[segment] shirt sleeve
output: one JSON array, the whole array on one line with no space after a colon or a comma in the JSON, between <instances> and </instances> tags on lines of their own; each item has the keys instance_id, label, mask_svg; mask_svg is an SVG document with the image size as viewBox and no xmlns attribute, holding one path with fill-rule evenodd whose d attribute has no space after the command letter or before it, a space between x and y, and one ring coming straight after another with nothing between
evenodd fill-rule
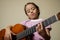
<instances>
[{"instance_id":1,"label":"shirt sleeve","mask_svg":"<svg viewBox=\"0 0 60 40\"><path fill-rule=\"evenodd\" d=\"M26 20L19 23L23 25L26 26L26 24L28 20Z\"/></svg>"},{"instance_id":2,"label":"shirt sleeve","mask_svg":"<svg viewBox=\"0 0 60 40\"><path fill-rule=\"evenodd\" d=\"M23 22L20 22L20 24L25 25L25 21L21 21Z\"/></svg>"}]
</instances>

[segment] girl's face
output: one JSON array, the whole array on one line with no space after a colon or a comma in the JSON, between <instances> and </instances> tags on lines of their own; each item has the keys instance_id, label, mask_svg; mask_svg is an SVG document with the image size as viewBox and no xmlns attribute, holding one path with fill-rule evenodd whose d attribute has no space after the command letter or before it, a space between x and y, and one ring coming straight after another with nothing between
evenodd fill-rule
<instances>
[{"instance_id":1,"label":"girl's face","mask_svg":"<svg viewBox=\"0 0 60 40\"><path fill-rule=\"evenodd\" d=\"M28 4L26 7L26 12L29 19L37 19L38 15L38 11L36 7L32 4Z\"/></svg>"}]
</instances>

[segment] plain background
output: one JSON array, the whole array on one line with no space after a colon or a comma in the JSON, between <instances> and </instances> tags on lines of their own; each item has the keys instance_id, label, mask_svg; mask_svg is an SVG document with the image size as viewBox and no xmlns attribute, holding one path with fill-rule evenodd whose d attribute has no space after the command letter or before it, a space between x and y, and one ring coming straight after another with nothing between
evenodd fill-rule
<instances>
[{"instance_id":1,"label":"plain background","mask_svg":"<svg viewBox=\"0 0 60 40\"><path fill-rule=\"evenodd\" d=\"M33 2L38 5L40 9L40 14L41 12L40 17L40 18L44 18L44 19L48 18L53 15L58 14L56 13L60 12L60 0L0 0L0 30L4 28L9 26L10 25L14 25L21 22L22 21L26 20L27 18L27 17L24 12L24 5L28 2ZM60 21L56 22L50 26L52 27L51 34L51 40L60 40Z\"/></svg>"}]
</instances>

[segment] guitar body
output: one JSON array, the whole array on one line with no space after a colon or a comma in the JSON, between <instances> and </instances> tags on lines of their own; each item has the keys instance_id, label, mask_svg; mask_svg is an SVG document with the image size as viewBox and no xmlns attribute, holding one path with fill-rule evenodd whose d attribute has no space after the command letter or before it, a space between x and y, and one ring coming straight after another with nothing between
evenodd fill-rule
<instances>
[{"instance_id":1,"label":"guitar body","mask_svg":"<svg viewBox=\"0 0 60 40\"><path fill-rule=\"evenodd\" d=\"M15 24L17 25L13 25L15 26L11 28L11 31L16 34L17 34L25 30L26 28L26 27L20 24ZM19 39L22 40L26 40L26 36L25 38ZM17 40L13 38L12 38L12 40Z\"/></svg>"},{"instance_id":2,"label":"guitar body","mask_svg":"<svg viewBox=\"0 0 60 40\"><path fill-rule=\"evenodd\" d=\"M7 30L3 29L0 31L0 40L4 40L5 31Z\"/></svg>"},{"instance_id":3,"label":"guitar body","mask_svg":"<svg viewBox=\"0 0 60 40\"><path fill-rule=\"evenodd\" d=\"M15 27L11 27L11 31L16 34L17 34L25 30L26 28L26 27L20 24L16 24L16 25L13 26ZM4 40L5 31L7 30L3 29L0 31L0 40ZM22 40L26 40L26 36L25 38L19 39ZM15 37L11 38L14 39L14 38ZM15 38L15 40L16 40L16 39Z\"/></svg>"}]
</instances>

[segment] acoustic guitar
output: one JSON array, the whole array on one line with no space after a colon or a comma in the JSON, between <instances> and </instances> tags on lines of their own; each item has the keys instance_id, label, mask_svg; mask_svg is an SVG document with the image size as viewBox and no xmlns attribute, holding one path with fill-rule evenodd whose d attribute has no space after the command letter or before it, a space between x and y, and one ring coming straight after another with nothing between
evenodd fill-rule
<instances>
[{"instance_id":1,"label":"acoustic guitar","mask_svg":"<svg viewBox=\"0 0 60 40\"><path fill-rule=\"evenodd\" d=\"M18 34L14 36L12 33L12 40L26 40L27 38L26 37L34 33L35 31L36 33L36 28L37 24L30 28L26 29L24 25L20 24L15 24L14 27L11 28L11 31L16 34ZM56 22L56 21L60 20L60 11L59 13L48 18L42 22L43 27L45 27L51 24ZM4 40L5 31L7 30L3 29L0 31L0 40Z\"/></svg>"}]
</instances>

